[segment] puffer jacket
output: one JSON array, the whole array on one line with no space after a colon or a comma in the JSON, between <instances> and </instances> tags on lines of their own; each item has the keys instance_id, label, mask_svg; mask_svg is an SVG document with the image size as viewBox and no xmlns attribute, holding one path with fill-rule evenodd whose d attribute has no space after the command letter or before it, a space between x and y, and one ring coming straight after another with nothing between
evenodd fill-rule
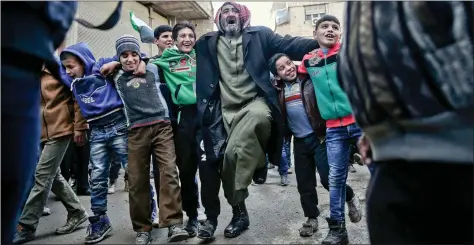
<instances>
[{"instance_id":1,"label":"puffer jacket","mask_svg":"<svg viewBox=\"0 0 474 245\"><path fill-rule=\"evenodd\" d=\"M41 141L42 142L68 135L72 135L76 131L86 130L88 126L80 111L78 104L74 101L72 93L64 83L55 79L51 73L46 69L42 70L41 83L41 122L42 126Z\"/></svg>"}]
</instances>

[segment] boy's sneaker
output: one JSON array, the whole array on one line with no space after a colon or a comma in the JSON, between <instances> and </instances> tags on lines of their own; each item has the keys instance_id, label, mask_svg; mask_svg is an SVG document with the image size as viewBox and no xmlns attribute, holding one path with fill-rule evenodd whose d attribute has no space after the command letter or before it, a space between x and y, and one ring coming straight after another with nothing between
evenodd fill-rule
<instances>
[{"instance_id":1,"label":"boy's sneaker","mask_svg":"<svg viewBox=\"0 0 474 245\"><path fill-rule=\"evenodd\" d=\"M181 227L177 225L173 225L169 227L168 236L168 242L176 242L184 240L188 238L189 236L188 232Z\"/></svg>"},{"instance_id":2,"label":"boy's sneaker","mask_svg":"<svg viewBox=\"0 0 474 245\"><path fill-rule=\"evenodd\" d=\"M326 218L327 222L328 222L329 230L328 234L324 240L322 242L323 245L348 245L349 241L347 232L344 221L339 221L333 220L329 218Z\"/></svg>"},{"instance_id":3,"label":"boy's sneaker","mask_svg":"<svg viewBox=\"0 0 474 245\"><path fill-rule=\"evenodd\" d=\"M31 241L35 239L35 230L30 229L22 225L18 224L17 227L16 233L14 234L13 243L14 244L20 244L25 243L29 241Z\"/></svg>"},{"instance_id":4,"label":"boy's sneaker","mask_svg":"<svg viewBox=\"0 0 474 245\"><path fill-rule=\"evenodd\" d=\"M116 181L109 180L111 181L109 181L108 190L108 194L114 194L116 190Z\"/></svg>"},{"instance_id":5,"label":"boy's sneaker","mask_svg":"<svg viewBox=\"0 0 474 245\"><path fill-rule=\"evenodd\" d=\"M363 162L362 157L359 153L355 153L354 155L353 153L353 159L354 163L358 163L357 164L362 166L363 164L364 166L364 160Z\"/></svg>"},{"instance_id":6,"label":"boy's sneaker","mask_svg":"<svg viewBox=\"0 0 474 245\"><path fill-rule=\"evenodd\" d=\"M354 195L353 199L347 202L348 203L349 211L349 217L351 221L351 222L356 223L360 221L362 217L362 212L361 210L359 198L355 195Z\"/></svg>"},{"instance_id":7,"label":"boy's sneaker","mask_svg":"<svg viewBox=\"0 0 474 245\"><path fill-rule=\"evenodd\" d=\"M300 236L303 237L309 237L313 235L318 229L318 222L317 218L308 218L308 220L304 223L302 224L302 228L299 229Z\"/></svg>"},{"instance_id":8,"label":"boy's sneaker","mask_svg":"<svg viewBox=\"0 0 474 245\"><path fill-rule=\"evenodd\" d=\"M151 240L152 242L151 232L137 232L136 241L135 239L135 244L150 244Z\"/></svg>"},{"instance_id":9,"label":"boy's sneaker","mask_svg":"<svg viewBox=\"0 0 474 245\"><path fill-rule=\"evenodd\" d=\"M293 172L291 166L290 166L287 171L288 174L293 174Z\"/></svg>"},{"instance_id":10,"label":"boy's sneaker","mask_svg":"<svg viewBox=\"0 0 474 245\"><path fill-rule=\"evenodd\" d=\"M71 215L68 219L66 223L63 227L61 227L56 230L56 234L60 235L64 234L68 234L71 233L77 229L77 227L86 221L87 221L88 217L88 216L87 212L83 211L80 211L75 214Z\"/></svg>"},{"instance_id":11,"label":"boy's sneaker","mask_svg":"<svg viewBox=\"0 0 474 245\"><path fill-rule=\"evenodd\" d=\"M91 244L99 242L103 240L108 233L112 231L112 227L110 222L106 214L102 214L104 215L88 217L90 218L89 219L90 224L88 227L87 232L87 236L85 239L85 243L87 244Z\"/></svg>"},{"instance_id":12,"label":"boy's sneaker","mask_svg":"<svg viewBox=\"0 0 474 245\"><path fill-rule=\"evenodd\" d=\"M288 186L289 184L288 175L281 175L281 186Z\"/></svg>"},{"instance_id":13,"label":"boy's sneaker","mask_svg":"<svg viewBox=\"0 0 474 245\"><path fill-rule=\"evenodd\" d=\"M197 234L199 230L199 223L197 217L195 218L190 218L187 223L184 229L185 230L188 232L189 237L195 237Z\"/></svg>"}]
</instances>

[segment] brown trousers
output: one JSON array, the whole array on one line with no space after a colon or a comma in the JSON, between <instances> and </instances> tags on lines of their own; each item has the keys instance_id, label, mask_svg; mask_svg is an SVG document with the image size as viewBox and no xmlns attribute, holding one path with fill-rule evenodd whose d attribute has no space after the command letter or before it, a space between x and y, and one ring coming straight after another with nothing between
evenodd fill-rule
<instances>
[{"instance_id":1,"label":"brown trousers","mask_svg":"<svg viewBox=\"0 0 474 245\"><path fill-rule=\"evenodd\" d=\"M160 176L159 205L159 228L166 227L177 224L182 224L183 218L182 203L176 163L176 155L171 124L163 122L147 126L131 129L128 134L128 142L129 200L130 214L134 231L139 232L144 232L151 231L152 227L150 197L150 155L153 153L157 161Z\"/></svg>"}]
</instances>

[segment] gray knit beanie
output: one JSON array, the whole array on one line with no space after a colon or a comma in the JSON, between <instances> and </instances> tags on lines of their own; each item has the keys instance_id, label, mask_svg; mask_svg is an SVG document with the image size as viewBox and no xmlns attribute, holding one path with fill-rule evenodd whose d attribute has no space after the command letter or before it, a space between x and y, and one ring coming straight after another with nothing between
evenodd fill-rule
<instances>
[{"instance_id":1,"label":"gray knit beanie","mask_svg":"<svg viewBox=\"0 0 474 245\"><path fill-rule=\"evenodd\" d=\"M138 39L133 36L129 35L125 35L121 37L116 41L116 53L117 57L121 57L120 56L123 52L130 51L135 52L140 55L141 54L140 50L140 46L138 40Z\"/></svg>"}]
</instances>

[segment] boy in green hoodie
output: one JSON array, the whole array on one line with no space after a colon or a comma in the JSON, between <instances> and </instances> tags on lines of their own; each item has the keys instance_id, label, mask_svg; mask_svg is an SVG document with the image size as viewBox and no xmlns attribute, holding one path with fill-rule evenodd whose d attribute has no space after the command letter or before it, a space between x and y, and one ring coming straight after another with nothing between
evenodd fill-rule
<instances>
[{"instance_id":1,"label":"boy in green hoodie","mask_svg":"<svg viewBox=\"0 0 474 245\"><path fill-rule=\"evenodd\" d=\"M189 218L188 222L185 228L191 238L196 236L198 231L198 206L199 200L198 187L195 178L197 172L199 159L198 159L195 121L197 109L196 104L195 84L196 66L194 46L196 38L194 25L188 22L183 22L175 25L172 32L172 37L175 42L177 49L169 48L164 51L161 57L150 62L159 67L163 72L163 76L170 91L173 103L177 108L177 127L175 131L175 136L177 163L181 185L181 192L183 208Z\"/></svg>"}]
</instances>

